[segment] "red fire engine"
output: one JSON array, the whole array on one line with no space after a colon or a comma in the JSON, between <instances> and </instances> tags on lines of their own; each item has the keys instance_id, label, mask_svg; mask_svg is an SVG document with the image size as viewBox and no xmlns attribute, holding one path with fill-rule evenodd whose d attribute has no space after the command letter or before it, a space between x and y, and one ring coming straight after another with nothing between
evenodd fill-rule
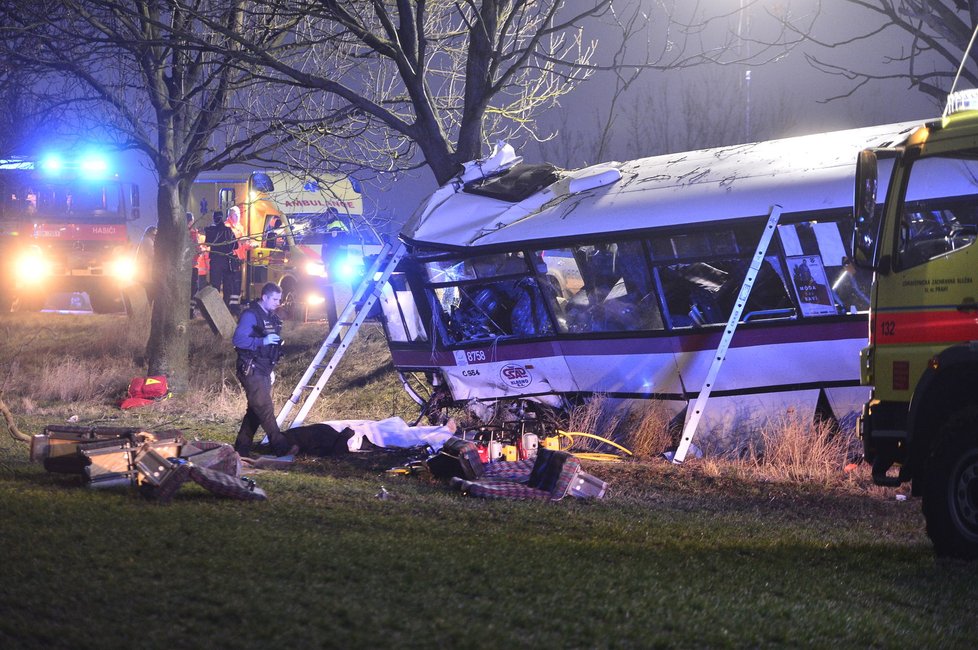
<instances>
[{"instance_id":1,"label":"red fire engine","mask_svg":"<svg viewBox=\"0 0 978 650\"><path fill-rule=\"evenodd\" d=\"M0 160L0 310L39 310L51 294L61 292L86 292L96 313L119 309L121 288L135 276L126 223L139 217L138 185L122 181L110 171L105 158L96 154L71 159L54 156Z\"/></svg>"}]
</instances>

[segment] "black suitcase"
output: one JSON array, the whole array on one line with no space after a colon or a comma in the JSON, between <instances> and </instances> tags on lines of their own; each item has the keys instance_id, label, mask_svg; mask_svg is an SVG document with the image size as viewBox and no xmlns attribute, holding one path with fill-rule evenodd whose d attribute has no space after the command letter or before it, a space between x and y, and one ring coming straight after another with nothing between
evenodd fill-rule
<instances>
[{"instance_id":1,"label":"black suitcase","mask_svg":"<svg viewBox=\"0 0 978 650\"><path fill-rule=\"evenodd\" d=\"M453 436L447 440L439 452L428 459L425 463L432 475L441 480L450 480L453 476L471 481L479 479L484 475L485 469L476 446L473 442Z\"/></svg>"}]
</instances>

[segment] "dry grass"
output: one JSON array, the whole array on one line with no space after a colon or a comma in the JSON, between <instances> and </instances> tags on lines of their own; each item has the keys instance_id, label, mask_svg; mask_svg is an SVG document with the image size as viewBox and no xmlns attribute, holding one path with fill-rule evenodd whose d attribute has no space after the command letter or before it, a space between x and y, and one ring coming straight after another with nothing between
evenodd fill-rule
<instances>
[{"instance_id":1,"label":"dry grass","mask_svg":"<svg viewBox=\"0 0 978 650\"><path fill-rule=\"evenodd\" d=\"M761 429L759 441L750 445L743 461L753 472L769 480L790 481L801 481L828 484L838 482L851 455L854 445L854 435L850 432L839 431L832 423L824 421L807 422L795 415L790 415L771 421Z\"/></svg>"},{"instance_id":2,"label":"dry grass","mask_svg":"<svg viewBox=\"0 0 978 650\"><path fill-rule=\"evenodd\" d=\"M806 421L792 412L782 417L769 421L739 456L711 456L696 460L690 458L706 476L737 476L772 482L804 482L827 486L862 478L869 468L852 466L852 459L858 456L860 446L853 431L839 431L832 423ZM670 430L670 412L661 402L611 399L603 396L595 396L572 410L568 419L568 430L594 434L611 439L628 448L639 459L654 458L674 445L675 441ZM581 438L576 441L573 450L612 451L595 440Z\"/></svg>"},{"instance_id":3,"label":"dry grass","mask_svg":"<svg viewBox=\"0 0 978 650\"><path fill-rule=\"evenodd\" d=\"M50 314L22 315L0 316L0 390L15 413L50 421L75 417L83 422L137 423L148 427L185 426L219 436L232 435L245 408L244 396L234 374L235 355L230 343L216 338L201 320L191 323L191 360L190 390L170 400L126 413L115 408L131 378L144 372L143 357L149 322L129 320L120 316L59 316ZM861 476L861 467L847 474L842 470L859 446L850 433L836 431L826 424L810 424L790 415L767 424L739 458L707 458L694 461L707 476L738 475L765 481L811 482L826 485ZM378 325L365 325L306 420L382 419L396 414L411 423L417 415L417 406L406 396L392 367L383 334ZM672 413L660 402L612 399L597 395L571 411L563 428L608 438L629 449L638 460L655 458L675 444L669 426ZM327 333L322 323L287 323L283 335L286 343L274 391L275 403L284 404ZM617 453L615 449L595 439L577 438L573 450Z\"/></svg>"},{"instance_id":4,"label":"dry grass","mask_svg":"<svg viewBox=\"0 0 978 650\"><path fill-rule=\"evenodd\" d=\"M148 317L130 320L121 315L18 314L0 315L0 392L16 414L42 418L46 423L76 417L82 422L138 421L145 426L159 426L191 420L229 431L235 429L245 408L245 398L234 373L235 354L230 342L216 337L201 319L190 323L191 371L188 391L158 404L123 413L116 408L132 377L145 374L145 347L149 329ZM334 419L379 419L397 415L413 421L418 407L405 395L393 370L380 326L368 324L364 326L310 414L307 421ZM274 390L275 404L284 404L327 333L324 323L286 323L283 332L285 344Z\"/></svg>"},{"instance_id":5,"label":"dry grass","mask_svg":"<svg viewBox=\"0 0 978 650\"><path fill-rule=\"evenodd\" d=\"M673 445L673 437L669 429L671 416L662 402L656 401L642 401L636 403L630 413L630 417L625 421L628 426L624 439L628 448L639 458L651 458L659 455Z\"/></svg>"},{"instance_id":6,"label":"dry grass","mask_svg":"<svg viewBox=\"0 0 978 650\"><path fill-rule=\"evenodd\" d=\"M659 455L671 445L672 439L669 429L670 416L666 407L660 402L644 400L619 400L599 395L591 398L571 410L568 416L567 429L572 432L582 432L600 436L614 441L630 450L636 458L651 458ZM604 444L593 439L581 438L575 442L575 449L611 451Z\"/></svg>"}]
</instances>

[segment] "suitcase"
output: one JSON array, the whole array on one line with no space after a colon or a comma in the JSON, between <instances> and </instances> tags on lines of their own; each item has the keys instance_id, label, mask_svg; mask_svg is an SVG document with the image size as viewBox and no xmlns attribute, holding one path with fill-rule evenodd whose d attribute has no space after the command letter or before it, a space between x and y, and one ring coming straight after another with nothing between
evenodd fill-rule
<instances>
[{"instance_id":1,"label":"suitcase","mask_svg":"<svg viewBox=\"0 0 978 650\"><path fill-rule=\"evenodd\" d=\"M82 469L90 487L96 488L105 487L113 487L119 485L130 485L135 481L136 471L133 462L133 446L129 440L117 440L92 443L79 447L80 454L88 464Z\"/></svg>"},{"instance_id":2,"label":"suitcase","mask_svg":"<svg viewBox=\"0 0 978 650\"><path fill-rule=\"evenodd\" d=\"M427 459L426 464L432 475L441 480L448 480L455 477L471 481L476 480L483 476L485 472L484 466L475 443L453 436L446 441L439 452Z\"/></svg>"},{"instance_id":3,"label":"suitcase","mask_svg":"<svg viewBox=\"0 0 978 650\"><path fill-rule=\"evenodd\" d=\"M220 496L241 500L267 500L267 494L257 486L252 479L245 477L233 477L221 472L200 467L189 463L189 478L209 491Z\"/></svg>"},{"instance_id":4,"label":"suitcase","mask_svg":"<svg viewBox=\"0 0 978 650\"><path fill-rule=\"evenodd\" d=\"M181 451L181 457L198 466L222 472L231 476L239 476L241 472L241 460L239 455L230 444L214 442L196 441L184 446Z\"/></svg>"},{"instance_id":5,"label":"suitcase","mask_svg":"<svg viewBox=\"0 0 978 650\"><path fill-rule=\"evenodd\" d=\"M153 433L142 431L134 434L134 440L137 446L141 443L147 443L161 456L165 458L176 458L181 456L182 449L186 441L179 430L168 430L163 432Z\"/></svg>"},{"instance_id":6,"label":"suitcase","mask_svg":"<svg viewBox=\"0 0 978 650\"><path fill-rule=\"evenodd\" d=\"M157 487L162 484L175 467L174 463L169 460L170 457L164 455L155 449L147 443L134 452L133 466L138 474L137 479L139 484L147 483Z\"/></svg>"},{"instance_id":7,"label":"suitcase","mask_svg":"<svg viewBox=\"0 0 978 650\"><path fill-rule=\"evenodd\" d=\"M576 498L590 498L601 499L605 494L607 487L607 483L594 476L580 470L571 481L567 494Z\"/></svg>"},{"instance_id":8,"label":"suitcase","mask_svg":"<svg viewBox=\"0 0 978 650\"><path fill-rule=\"evenodd\" d=\"M51 425L45 427L42 434L32 436L30 458L32 462L43 462L47 459L64 456L77 455L80 445L107 440L130 439L139 429L128 427L95 427Z\"/></svg>"},{"instance_id":9,"label":"suitcase","mask_svg":"<svg viewBox=\"0 0 978 650\"><path fill-rule=\"evenodd\" d=\"M540 449L527 482L528 487L539 489L549 493L554 500L558 500L567 494L570 485L575 477L580 471L580 461L568 452L545 449Z\"/></svg>"}]
</instances>

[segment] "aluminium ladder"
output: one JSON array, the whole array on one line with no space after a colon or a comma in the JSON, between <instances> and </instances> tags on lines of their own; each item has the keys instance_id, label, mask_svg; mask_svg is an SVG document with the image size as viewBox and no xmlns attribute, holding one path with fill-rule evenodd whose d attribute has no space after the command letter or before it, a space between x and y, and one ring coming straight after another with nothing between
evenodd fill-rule
<instances>
[{"instance_id":1,"label":"aluminium ladder","mask_svg":"<svg viewBox=\"0 0 978 650\"><path fill-rule=\"evenodd\" d=\"M768 220L738 296L721 338L720 344L715 353L704 383L692 407L692 411L683 429L678 447L673 456L672 463L677 464L683 463L707 402L713 389L717 376L735 332L774 233L782 210L781 205L774 205Z\"/></svg>"},{"instance_id":2,"label":"aluminium ladder","mask_svg":"<svg viewBox=\"0 0 978 650\"><path fill-rule=\"evenodd\" d=\"M402 242L386 243L328 334L321 347L277 417L278 426L283 429L301 426L310 410L356 335L361 325L380 296L391 275L406 252L406 247ZM293 408L299 404L305 393L305 397L300 408L287 427L285 425Z\"/></svg>"}]
</instances>

